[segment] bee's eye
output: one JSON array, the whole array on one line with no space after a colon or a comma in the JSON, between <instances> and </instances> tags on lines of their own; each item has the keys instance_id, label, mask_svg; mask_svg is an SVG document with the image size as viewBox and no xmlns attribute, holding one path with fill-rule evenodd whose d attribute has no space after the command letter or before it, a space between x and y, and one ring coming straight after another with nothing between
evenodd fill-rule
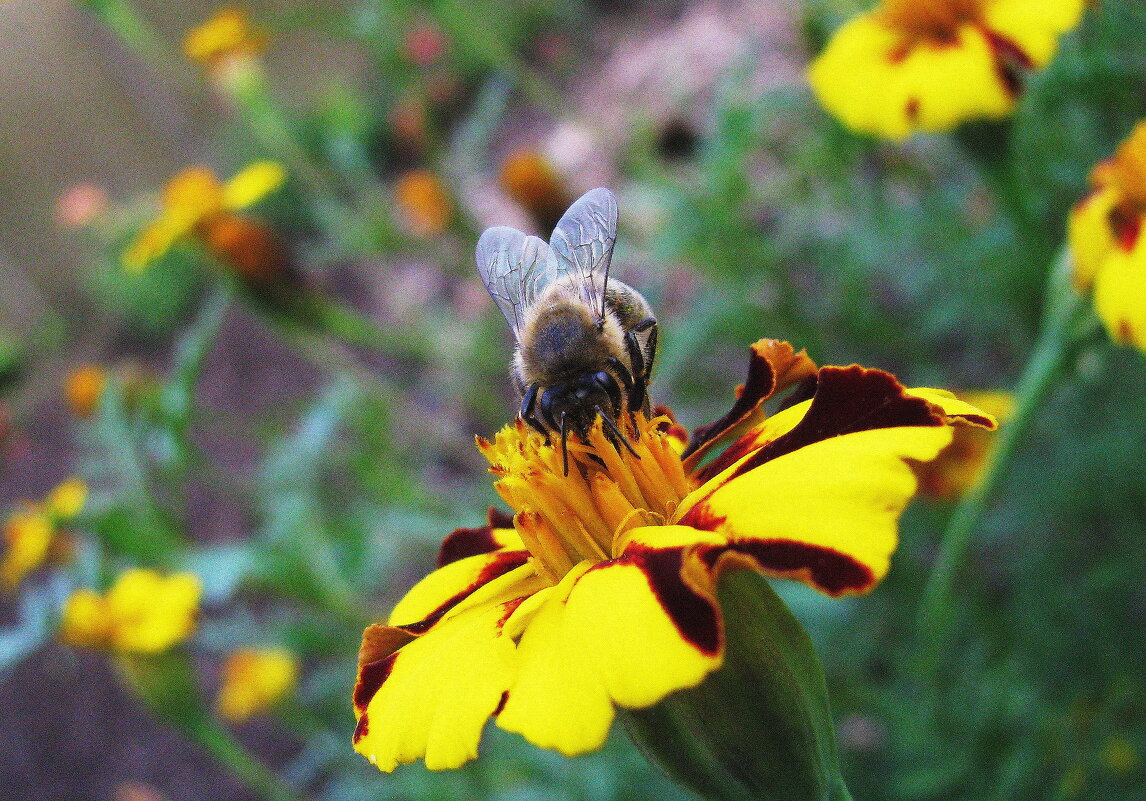
<instances>
[{"instance_id":1,"label":"bee's eye","mask_svg":"<svg viewBox=\"0 0 1146 801\"><path fill-rule=\"evenodd\" d=\"M615 384L615 380L612 375L605 371L597 371L593 376L593 382L605 388L607 388Z\"/></svg>"}]
</instances>

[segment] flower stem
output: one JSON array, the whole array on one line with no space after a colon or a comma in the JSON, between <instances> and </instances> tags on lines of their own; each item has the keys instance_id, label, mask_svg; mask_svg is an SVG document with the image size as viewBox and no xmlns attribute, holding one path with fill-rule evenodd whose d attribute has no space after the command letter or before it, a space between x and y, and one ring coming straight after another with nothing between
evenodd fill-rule
<instances>
[{"instance_id":1,"label":"flower stem","mask_svg":"<svg viewBox=\"0 0 1146 801\"><path fill-rule=\"evenodd\" d=\"M1060 376L1079 343L1097 327L1097 320L1087 300L1070 286L1070 260L1064 251L1059 257L1049 280L1041 332L1015 392L1015 410L1000 428L979 480L962 498L949 519L932 573L924 590L919 621L921 638L924 644L923 669L924 676L933 676L952 623L952 592L957 574L966 556L972 535L980 526L998 483L1005 474L1018 444L1035 418L1035 413Z\"/></svg>"},{"instance_id":2,"label":"flower stem","mask_svg":"<svg viewBox=\"0 0 1146 801\"><path fill-rule=\"evenodd\" d=\"M251 755L234 737L231 733L213 721L204 719L187 728L188 734L232 774L265 801L295 801L299 797L290 789L270 770Z\"/></svg>"}]
</instances>

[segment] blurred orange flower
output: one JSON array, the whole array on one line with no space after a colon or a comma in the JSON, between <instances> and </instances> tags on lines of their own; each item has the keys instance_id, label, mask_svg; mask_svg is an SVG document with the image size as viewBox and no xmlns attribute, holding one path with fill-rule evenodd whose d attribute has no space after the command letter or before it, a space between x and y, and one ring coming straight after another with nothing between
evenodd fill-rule
<instances>
[{"instance_id":1,"label":"blurred orange flower","mask_svg":"<svg viewBox=\"0 0 1146 801\"><path fill-rule=\"evenodd\" d=\"M428 169L420 168L406 172L398 178L395 188L397 204L410 229L416 236L428 238L440 234L449 224L453 211L452 203L444 183L438 175Z\"/></svg>"},{"instance_id":2,"label":"blurred orange flower","mask_svg":"<svg viewBox=\"0 0 1146 801\"><path fill-rule=\"evenodd\" d=\"M266 48L267 40L265 33L251 26L249 16L245 10L233 7L226 7L217 11L215 15L189 32L184 38L183 47L186 56L206 67L218 67L231 60L255 58Z\"/></svg>"},{"instance_id":3,"label":"blurred orange flower","mask_svg":"<svg viewBox=\"0 0 1146 801\"><path fill-rule=\"evenodd\" d=\"M241 722L279 702L294 689L297 680L298 666L297 659L288 650L277 648L240 648L229 654L223 667L223 682L216 701L216 707L221 717L233 722Z\"/></svg>"},{"instance_id":4,"label":"blurred orange flower","mask_svg":"<svg viewBox=\"0 0 1146 801\"><path fill-rule=\"evenodd\" d=\"M540 231L549 231L553 229L571 202L570 195L561 177L543 154L533 149L518 149L505 159L499 173L499 184L506 193L529 212Z\"/></svg>"}]
</instances>

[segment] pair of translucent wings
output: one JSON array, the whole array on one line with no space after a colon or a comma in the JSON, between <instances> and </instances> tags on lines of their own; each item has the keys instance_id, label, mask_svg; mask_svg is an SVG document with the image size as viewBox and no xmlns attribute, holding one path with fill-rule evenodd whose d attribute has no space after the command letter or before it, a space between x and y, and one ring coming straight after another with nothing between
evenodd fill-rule
<instances>
[{"instance_id":1,"label":"pair of translucent wings","mask_svg":"<svg viewBox=\"0 0 1146 801\"><path fill-rule=\"evenodd\" d=\"M603 318L604 314L604 296L617 227L617 202L612 192L603 187L588 192L571 205L558 223L548 244L539 238L505 226L489 228L480 236L475 255L479 272L486 288L505 316L518 340L529 308L547 287L556 282L564 283Z\"/></svg>"}]
</instances>

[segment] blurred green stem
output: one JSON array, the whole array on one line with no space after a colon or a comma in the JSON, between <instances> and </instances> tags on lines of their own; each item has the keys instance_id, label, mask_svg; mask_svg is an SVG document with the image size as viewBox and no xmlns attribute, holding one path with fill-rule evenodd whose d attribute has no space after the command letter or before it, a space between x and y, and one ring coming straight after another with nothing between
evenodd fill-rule
<instances>
[{"instance_id":1,"label":"blurred green stem","mask_svg":"<svg viewBox=\"0 0 1146 801\"><path fill-rule=\"evenodd\" d=\"M83 5L96 15L130 52L151 70L185 89L189 89L192 85L187 72L176 68L179 61L163 39L129 0L84 0Z\"/></svg>"},{"instance_id":2,"label":"blurred green stem","mask_svg":"<svg viewBox=\"0 0 1146 801\"><path fill-rule=\"evenodd\" d=\"M204 718L186 727L188 734L230 772L265 801L296 801L299 797L289 788L269 769L257 760L236 740L232 734L213 720Z\"/></svg>"},{"instance_id":3,"label":"blurred green stem","mask_svg":"<svg viewBox=\"0 0 1146 801\"><path fill-rule=\"evenodd\" d=\"M1060 254L1049 279L1041 331L1025 370L1015 390L1015 410L1001 426L978 481L962 498L950 517L933 570L924 591L919 622L923 650L923 672L926 677L933 676L953 622L952 594L957 574L966 556L972 535L980 526L997 485L1006 472L1018 444L1033 421L1045 398L1063 373L1078 344L1099 326L1088 299L1075 291L1071 284L1071 260L1065 249Z\"/></svg>"}]
</instances>

